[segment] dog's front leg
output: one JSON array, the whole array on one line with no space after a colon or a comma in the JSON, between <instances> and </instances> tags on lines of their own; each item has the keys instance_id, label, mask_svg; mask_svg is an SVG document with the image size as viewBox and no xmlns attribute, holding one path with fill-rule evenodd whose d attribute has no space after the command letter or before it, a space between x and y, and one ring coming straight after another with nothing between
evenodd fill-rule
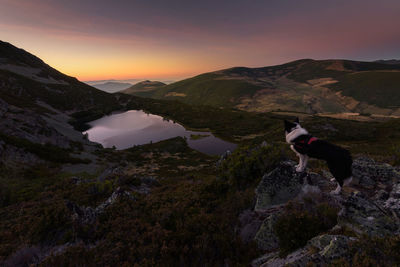
<instances>
[{"instance_id":1,"label":"dog's front leg","mask_svg":"<svg viewBox=\"0 0 400 267\"><path fill-rule=\"evenodd\" d=\"M297 172L301 172L304 171L305 167L306 163L307 165L307 160L308 160L306 155L299 154L300 162L299 160L299 165L296 166L296 170Z\"/></svg>"},{"instance_id":2,"label":"dog's front leg","mask_svg":"<svg viewBox=\"0 0 400 267\"><path fill-rule=\"evenodd\" d=\"M295 153L299 158L299 164L295 165L296 170L300 165L301 167L301 157L300 153L298 153L295 149L293 145L290 145L291 150L294 152L295 152Z\"/></svg>"},{"instance_id":3,"label":"dog's front leg","mask_svg":"<svg viewBox=\"0 0 400 267\"><path fill-rule=\"evenodd\" d=\"M301 155L303 156L302 167L300 171L301 172L305 170L308 162L309 157L307 156L309 155Z\"/></svg>"}]
</instances>

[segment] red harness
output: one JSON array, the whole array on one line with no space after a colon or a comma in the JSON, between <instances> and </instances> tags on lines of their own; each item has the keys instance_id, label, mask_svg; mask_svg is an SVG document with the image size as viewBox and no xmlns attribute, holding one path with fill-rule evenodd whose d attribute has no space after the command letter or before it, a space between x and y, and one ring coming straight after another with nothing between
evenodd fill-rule
<instances>
[{"instance_id":1,"label":"red harness","mask_svg":"<svg viewBox=\"0 0 400 267\"><path fill-rule=\"evenodd\" d=\"M310 137L306 143L306 140L302 140L296 141L294 145L297 150L301 153L303 152L307 152L308 150L308 146L313 142L319 139L315 138L317 137Z\"/></svg>"}]
</instances>

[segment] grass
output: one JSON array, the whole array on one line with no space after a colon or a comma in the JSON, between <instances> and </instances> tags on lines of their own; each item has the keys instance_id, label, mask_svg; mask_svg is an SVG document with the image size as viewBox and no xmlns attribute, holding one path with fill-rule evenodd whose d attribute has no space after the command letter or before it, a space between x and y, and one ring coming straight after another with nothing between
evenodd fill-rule
<instances>
[{"instance_id":1,"label":"grass","mask_svg":"<svg viewBox=\"0 0 400 267\"><path fill-rule=\"evenodd\" d=\"M59 163L71 163L75 164L82 163L90 163L90 160L71 157L69 153L72 152L71 150L58 147L58 146L47 143L48 144L41 144L30 142L29 140L8 135L4 134L0 132L0 139L6 143L25 150L25 151L36 155L40 158L50 162Z\"/></svg>"},{"instance_id":2,"label":"grass","mask_svg":"<svg viewBox=\"0 0 400 267\"><path fill-rule=\"evenodd\" d=\"M221 79L222 75L211 73L207 73L198 76L167 85L155 91L151 97L162 99L177 100L188 104L205 105L231 107L238 103L239 98L245 95L252 96L260 87L241 80L233 80ZM178 96L166 96L169 92L184 93L186 97Z\"/></svg>"},{"instance_id":3,"label":"grass","mask_svg":"<svg viewBox=\"0 0 400 267\"><path fill-rule=\"evenodd\" d=\"M210 135L204 134L191 134L190 137L191 140L199 140L207 137Z\"/></svg>"},{"instance_id":4,"label":"grass","mask_svg":"<svg viewBox=\"0 0 400 267\"><path fill-rule=\"evenodd\" d=\"M244 266L257 255L257 251L253 245L244 245L235 234L236 220L239 213L252 204L254 196L254 188L250 187L239 192L228 184L216 178L216 170L213 168L216 158L191 150L183 138L175 138L161 142L139 146L123 151L118 151L103 149L99 151L108 163L126 161L129 166L155 162L162 167L156 173L157 183L151 186L151 195L135 194L135 200L125 199L118 201L89 226L80 224L73 220L72 212L66 208L65 201L71 201L79 205L95 207L103 201L119 186L127 190L142 183L140 177L121 174L110 175L103 181L98 181L95 176L81 177L81 184L71 183L71 176L67 174L41 175L37 179L47 179L51 182L45 186L38 186L37 190L31 190L32 197L17 199L0 208L1 219L0 224L0 260L4 259L25 244L62 244L82 239L86 244L97 243L92 249L81 245L73 246L62 253L47 258L43 264L48 267L62 264L79 265L89 261L94 264L121 265L135 262L141 266L154 265L168 265L173 266L187 264L192 266L217 265L228 263ZM25 183L22 179L11 191L18 191L17 187L23 188ZM181 165L197 167L203 165L195 170L177 168ZM23 205L23 213L18 213Z\"/></svg>"},{"instance_id":5,"label":"grass","mask_svg":"<svg viewBox=\"0 0 400 267\"><path fill-rule=\"evenodd\" d=\"M364 72L347 74L339 79L339 83L330 85L329 87L337 91L341 91L343 95L352 97L356 99L379 107L386 108L400 107L400 72L384 72L374 71L372 72Z\"/></svg>"}]
</instances>

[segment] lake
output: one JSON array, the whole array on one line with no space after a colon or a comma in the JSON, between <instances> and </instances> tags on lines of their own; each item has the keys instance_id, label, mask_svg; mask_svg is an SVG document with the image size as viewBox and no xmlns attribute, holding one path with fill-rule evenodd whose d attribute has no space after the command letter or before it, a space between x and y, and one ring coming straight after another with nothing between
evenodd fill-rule
<instances>
[{"instance_id":1,"label":"lake","mask_svg":"<svg viewBox=\"0 0 400 267\"><path fill-rule=\"evenodd\" d=\"M231 143L218 138L209 132L205 132L191 131L187 130L181 125L165 119L163 117L147 113L137 110L132 110L121 113L116 113L88 123L92 127L83 133L88 133L88 140L102 144L105 148L114 147L119 150L128 148L137 145L147 144L151 142L155 142L179 136L186 137L189 146L194 149L207 154L216 155L220 155L228 150L232 151L236 148L236 144Z\"/></svg>"}]
</instances>

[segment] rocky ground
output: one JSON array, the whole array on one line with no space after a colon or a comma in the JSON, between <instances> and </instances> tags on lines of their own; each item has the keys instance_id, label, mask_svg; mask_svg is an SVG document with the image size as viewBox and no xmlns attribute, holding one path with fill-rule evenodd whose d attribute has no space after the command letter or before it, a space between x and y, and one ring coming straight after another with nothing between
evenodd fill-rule
<instances>
[{"instance_id":1,"label":"rocky ground","mask_svg":"<svg viewBox=\"0 0 400 267\"><path fill-rule=\"evenodd\" d=\"M341 195L334 195L329 192L336 187L336 183L331 181L330 178L313 172L297 173L294 168L295 162L289 161L282 162L276 169L264 175L256 190L256 203L253 210L247 210L240 215L240 234L243 240L250 242L252 240L256 242L259 249L266 253L253 261L251 266L325 266L339 261L351 264L353 259L349 247L361 238L379 238L392 237L399 234L400 219L400 169L387 164L380 163L368 158L362 157L354 160L353 167L353 181L351 185L344 188ZM290 203L295 202L304 203L311 200L317 202L323 201L330 206L338 209L336 223L329 229L312 238L303 246L282 255L276 229L278 218L285 215L285 207Z\"/></svg>"}]
</instances>

